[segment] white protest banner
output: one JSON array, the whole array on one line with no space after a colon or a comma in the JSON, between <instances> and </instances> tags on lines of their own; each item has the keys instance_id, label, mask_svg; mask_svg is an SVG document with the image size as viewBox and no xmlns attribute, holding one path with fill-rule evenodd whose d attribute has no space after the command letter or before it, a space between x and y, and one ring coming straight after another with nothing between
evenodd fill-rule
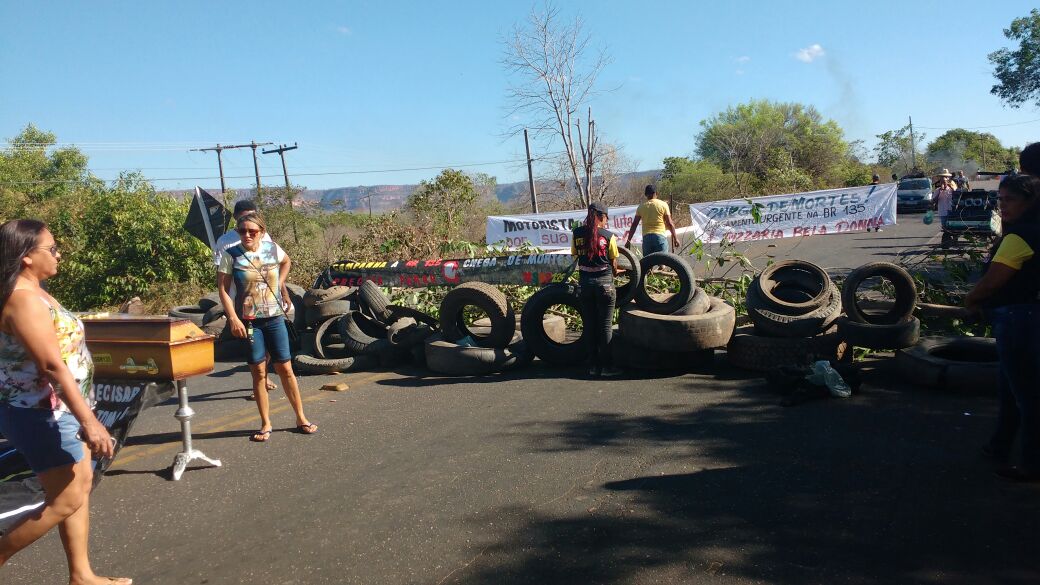
<instances>
[{"instance_id":1,"label":"white protest banner","mask_svg":"<svg viewBox=\"0 0 1040 585\"><path fill-rule=\"evenodd\" d=\"M505 216L487 216L486 240L489 245L504 245L507 249L519 248L527 245L545 249L571 249L571 231L583 223L587 214L587 210L575 210L534 214ZM635 219L636 206L610 208L607 229L617 235L619 245L623 242L625 234ZM638 229L632 241L641 244L641 235Z\"/></svg>"},{"instance_id":2,"label":"white protest banner","mask_svg":"<svg viewBox=\"0 0 1040 585\"><path fill-rule=\"evenodd\" d=\"M748 200L736 199L690 205L692 235L705 243L752 241L853 232L896 224L897 185L893 183L752 198ZM756 223L752 209L754 204L762 221Z\"/></svg>"}]
</instances>

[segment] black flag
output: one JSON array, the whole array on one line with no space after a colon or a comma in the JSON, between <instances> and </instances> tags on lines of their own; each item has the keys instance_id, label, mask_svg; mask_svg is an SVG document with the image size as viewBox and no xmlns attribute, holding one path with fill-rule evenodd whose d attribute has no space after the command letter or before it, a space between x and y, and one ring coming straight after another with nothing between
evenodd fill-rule
<instances>
[{"instance_id":1,"label":"black flag","mask_svg":"<svg viewBox=\"0 0 1040 585\"><path fill-rule=\"evenodd\" d=\"M216 241L224 232L226 227L231 219L231 215L223 205L202 188L196 187L195 192L189 212L183 227L191 234L213 249ZM205 216L202 211L203 206L206 211Z\"/></svg>"}]
</instances>

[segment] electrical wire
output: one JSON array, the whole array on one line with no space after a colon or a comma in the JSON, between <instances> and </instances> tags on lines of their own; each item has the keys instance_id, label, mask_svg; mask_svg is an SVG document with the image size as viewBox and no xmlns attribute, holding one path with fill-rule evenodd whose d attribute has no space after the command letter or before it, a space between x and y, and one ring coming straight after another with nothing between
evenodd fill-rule
<instances>
[{"instance_id":1,"label":"electrical wire","mask_svg":"<svg viewBox=\"0 0 1040 585\"><path fill-rule=\"evenodd\" d=\"M1032 120L1005 124L965 127L961 126L955 127L937 127L915 126L915 128L930 130L952 130L956 129L971 130L1006 127L1030 124L1040 122L1040 119L1036 119Z\"/></svg>"},{"instance_id":2,"label":"electrical wire","mask_svg":"<svg viewBox=\"0 0 1040 585\"><path fill-rule=\"evenodd\" d=\"M398 172L445 169L445 168L464 168L517 163L526 163L526 159L508 160L458 164L447 164L399 168L360 170L304 173L291 173L289 177L328 176L366 174ZM74 184L84 182L88 179L77 179L73 180L48 180L4 182L0 184L8 186L19 185L64 184ZM180 177L150 178L149 181L188 181L219 180L220 176L207 176L205 177ZM255 179L255 174L239 175L225 176L224 179ZM270 178L283 178L283 174L279 172L275 174L261 174L261 179ZM534 160L543 160L547 157L542 157Z\"/></svg>"}]
</instances>

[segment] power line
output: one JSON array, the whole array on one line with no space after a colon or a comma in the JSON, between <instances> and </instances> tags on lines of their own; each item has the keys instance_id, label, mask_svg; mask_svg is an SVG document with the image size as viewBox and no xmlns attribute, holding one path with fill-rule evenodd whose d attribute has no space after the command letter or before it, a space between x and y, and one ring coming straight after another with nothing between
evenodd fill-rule
<instances>
[{"instance_id":1,"label":"power line","mask_svg":"<svg viewBox=\"0 0 1040 585\"><path fill-rule=\"evenodd\" d=\"M526 163L526 159L520 159L459 164L446 164L416 167L381 169L306 173L295 173L293 177L350 175L430 170L449 168L462 168L497 165L502 164ZM84 182L83 178L74 180L53 180L19 181L0 183L4 185L68 184L74 184ZM192 181L215 180L221 177L207 176L209 177L182 177L150 178L149 181ZM225 176L226 179L254 178L254 175ZM261 175L261 178L271 178L280 176L274 173L273 175ZM540 157L534 160L544 160L549 157Z\"/></svg>"},{"instance_id":2,"label":"power line","mask_svg":"<svg viewBox=\"0 0 1040 585\"><path fill-rule=\"evenodd\" d=\"M971 130L1006 127L1030 124L1040 122L1040 119L1036 119L1032 120L1005 124L991 125L967 127L962 126L948 127L932 127L918 126L919 129L940 130L951 130L958 129Z\"/></svg>"}]
</instances>

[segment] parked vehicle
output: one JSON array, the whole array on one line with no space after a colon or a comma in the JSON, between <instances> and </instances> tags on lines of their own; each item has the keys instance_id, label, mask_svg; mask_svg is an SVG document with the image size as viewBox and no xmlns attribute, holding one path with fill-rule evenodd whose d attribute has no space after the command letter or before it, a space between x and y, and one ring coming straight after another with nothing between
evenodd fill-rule
<instances>
[{"instance_id":1,"label":"parked vehicle","mask_svg":"<svg viewBox=\"0 0 1040 585\"><path fill-rule=\"evenodd\" d=\"M997 207L997 198L998 192L994 190L974 189L970 191L959 191L954 194L953 206L942 226L942 238L941 245L945 248L954 245L961 236L975 237L994 238L1000 235L1001 221Z\"/></svg>"},{"instance_id":2,"label":"parked vehicle","mask_svg":"<svg viewBox=\"0 0 1040 585\"><path fill-rule=\"evenodd\" d=\"M931 179L924 177L905 177L899 181L897 188L897 212L919 211L923 212L933 208L935 203L933 193L933 185Z\"/></svg>"}]
</instances>

